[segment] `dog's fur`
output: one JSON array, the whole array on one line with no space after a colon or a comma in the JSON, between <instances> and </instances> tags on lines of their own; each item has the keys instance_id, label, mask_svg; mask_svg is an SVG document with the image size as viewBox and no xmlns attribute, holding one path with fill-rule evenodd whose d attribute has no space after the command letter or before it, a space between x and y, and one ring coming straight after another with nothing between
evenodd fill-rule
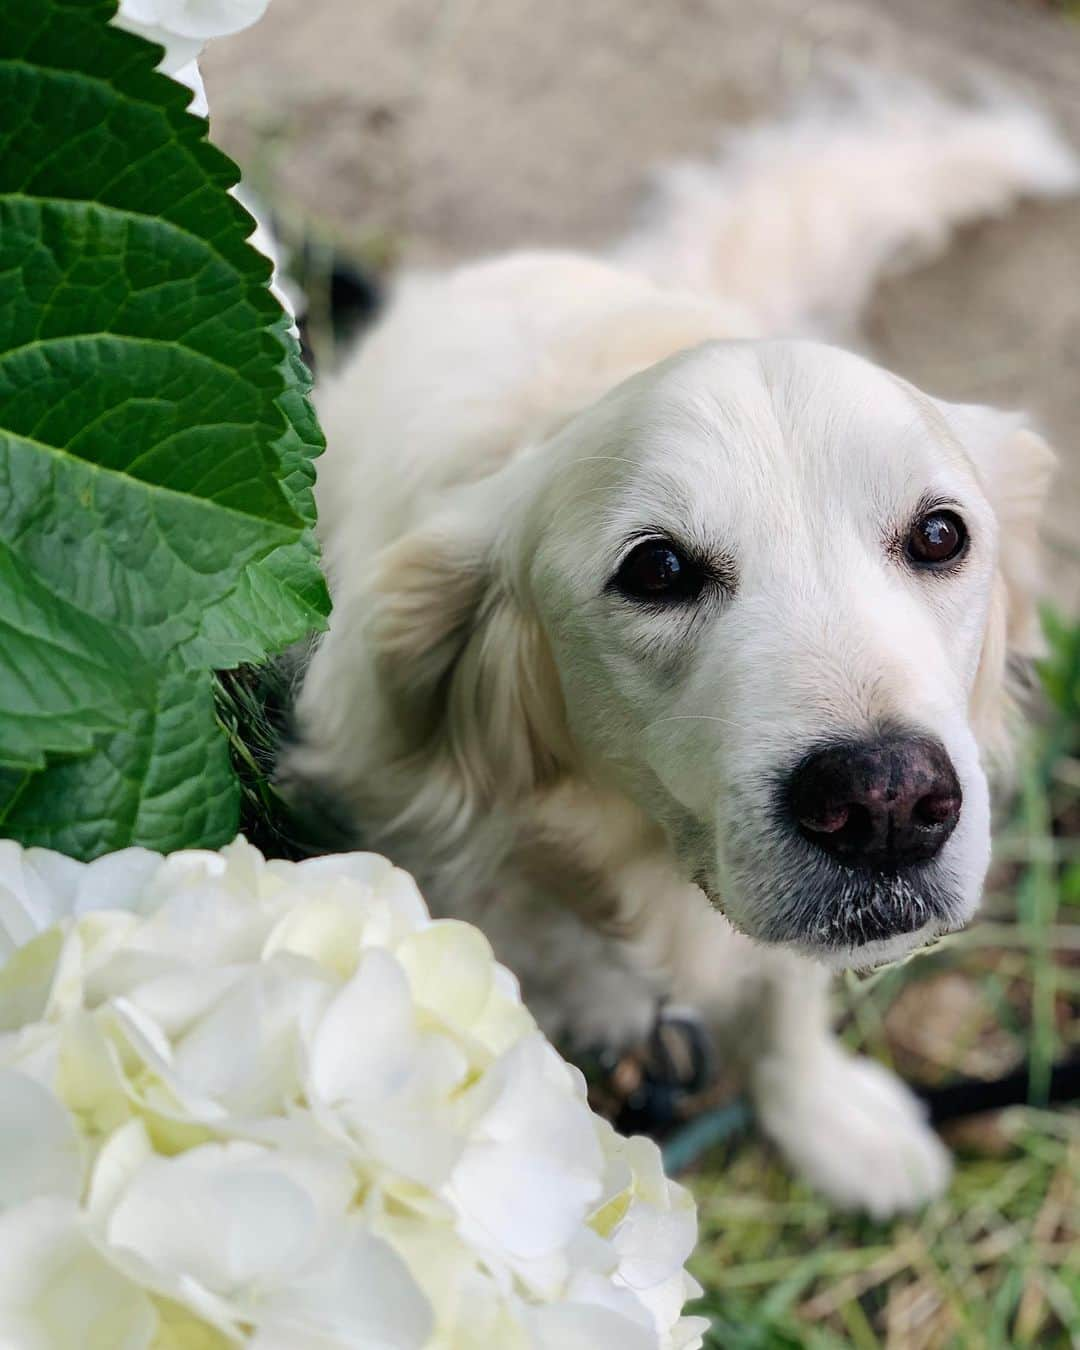
<instances>
[{"instance_id":1,"label":"dog's fur","mask_svg":"<svg viewBox=\"0 0 1080 1350\"><path fill-rule=\"evenodd\" d=\"M548 1033L582 1043L624 1043L642 1036L666 996L704 1012L725 1054L745 1062L763 1125L807 1176L836 1201L884 1214L936 1193L949 1175L946 1156L904 1088L876 1065L845 1055L827 1033L826 967L894 960L973 913L990 853L986 768L1005 744L1009 665L1033 651L1037 522L1051 455L1019 417L938 402L853 354L786 334L836 332L897 254L937 247L950 225L1029 193L1071 191L1077 164L1043 121L1016 105L958 107L906 86L856 110L816 105L779 127L742 137L712 166L684 166L667 177L651 218L602 261L568 253L526 253L404 282L388 316L318 399L330 445L319 478L321 525L336 610L298 699L299 739L285 777L331 790L350 812L360 838L414 872L437 912L476 921L521 980L527 1001ZM827 860L791 829L778 806L780 783L810 747L894 728L935 736L950 754L964 794L960 823L938 858L910 874L870 881ZM689 606L661 610L628 602L608 585L627 549L645 533L673 537L710 561L718 581ZM945 503L965 519L972 543L962 565L939 576L913 572L897 542L924 502ZM911 932L863 942L859 916L878 905L905 909Z\"/></svg>"}]
</instances>

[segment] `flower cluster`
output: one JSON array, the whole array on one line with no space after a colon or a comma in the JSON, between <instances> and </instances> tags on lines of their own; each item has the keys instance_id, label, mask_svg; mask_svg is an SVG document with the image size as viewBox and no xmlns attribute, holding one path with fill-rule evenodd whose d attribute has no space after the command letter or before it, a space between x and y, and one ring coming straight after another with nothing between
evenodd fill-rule
<instances>
[{"instance_id":1,"label":"flower cluster","mask_svg":"<svg viewBox=\"0 0 1080 1350\"><path fill-rule=\"evenodd\" d=\"M545 1042L480 932L457 921L432 921L411 879L377 855L351 854L294 863L270 862L240 839L220 853L188 852L165 858L134 848L84 865L53 853L0 844L0 1346L34 1350L456 1350L688 1350L701 1344L702 1323L680 1314L695 1285L683 1269L697 1227L689 1194L664 1177L656 1147L645 1139L623 1139L588 1110L580 1076Z\"/></svg>"}]
</instances>

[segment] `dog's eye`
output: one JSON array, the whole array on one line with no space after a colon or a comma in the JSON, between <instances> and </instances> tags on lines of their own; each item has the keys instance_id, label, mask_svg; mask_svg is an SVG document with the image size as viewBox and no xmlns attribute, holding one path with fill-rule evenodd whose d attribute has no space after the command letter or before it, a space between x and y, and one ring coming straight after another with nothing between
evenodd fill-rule
<instances>
[{"instance_id":1,"label":"dog's eye","mask_svg":"<svg viewBox=\"0 0 1080 1350\"><path fill-rule=\"evenodd\" d=\"M906 543L906 553L911 562L923 568L938 568L955 560L964 552L968 541L967 530L962 520L953 512L945 510L934 510L921 517L912 528Z\"/></svg>"},{"instance_id":2,"label":"dog's eye","mask_svg":"<svg viewBox=\"0 0 1080 1350\"><path fill-rule=\"evenodd\" d=\"M653 539L638 544L625 558L614 578L613 585L624 596L635 599L668 602L686 601L696 598L703 588L705 581L705 570L669 540Z\"/></svg>"}]
</instances>

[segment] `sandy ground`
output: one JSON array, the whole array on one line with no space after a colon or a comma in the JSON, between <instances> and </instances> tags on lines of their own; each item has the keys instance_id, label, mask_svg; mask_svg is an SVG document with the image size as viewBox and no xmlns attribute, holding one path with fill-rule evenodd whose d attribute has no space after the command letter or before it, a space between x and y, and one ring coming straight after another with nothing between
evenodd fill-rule
<instances>
[{"instance_id":1,"label":"sandy ground","mask_svg":"<svg viewBox=\"0 0 1080 1350\"><path fill-rule=\"evenodd\" d=\"M455 258L527 243L602 243L625 225L650 164L709 149L719 128L768 114L815 76L819 64L850 57L951 82L961 70L994 70L1046 102L1080 145L1080 23L1018 0L541 0L273 0L267 18L253 30L215 46L206 62L216 138L303 227L369 258L415 261ZM943 396L1029 407L1047 430L1063 461L1048 528L1051 591L1061 604L1080 612L1080 201L1024 209L964 233L940 262L883 287L866 317L862 338L880 360Z\"/></svg>"}]
</instances>

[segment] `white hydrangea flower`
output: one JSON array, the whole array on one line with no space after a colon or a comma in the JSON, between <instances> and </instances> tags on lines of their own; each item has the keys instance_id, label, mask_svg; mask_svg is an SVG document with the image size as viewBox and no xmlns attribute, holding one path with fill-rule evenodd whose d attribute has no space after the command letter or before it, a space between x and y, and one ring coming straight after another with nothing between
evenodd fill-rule
<instances>
[{"instance_id":1,"label":"white hydrangea flower","mask_svg":"<svg viewBox=\"0 0 1080 1350\"><path fill-rule=\"evenodd\" d=\"M209 39L238 32L252 25L265 13L269 0L122 0L121 7L125 21L152 27L164 33L204 42Z\"/></svg>"},{"instance_id":2,"label":"white hydrangea flower","mask_svg":"<svg viewBox=\"0 0 1080 1350\"><path fill-rule=\"evenodd\" d=\"M161 45L166 50L159 68L194 91L191 111L204 116L207 111L206 96L197 60L208 40L242 31L261 19L270 0L120 0L119 9L113 20L116 25Z\"/></svg>"},{"instance_id":3,"label":"white hydrangea flower","mask_svg":"<svg viewBox=\"0 0 1080 1350\"><path fill-rule=\"evenodd\" d=\"M684 1270L697 1230L690 1195L665 1177L655 1144L622 1138L589 1111L581 1078L542 1037L480 932L456 921L432 921L412 880L381 857L355 854L291 863L269 862L240 839L219 853L187 852L166 858L134 848L84 865L44 851L0 843L0 1345L29 1350L231 1350L694 1350L705 1324L681 1311L698 1289Z\"/></svg>"}]
</instances>

